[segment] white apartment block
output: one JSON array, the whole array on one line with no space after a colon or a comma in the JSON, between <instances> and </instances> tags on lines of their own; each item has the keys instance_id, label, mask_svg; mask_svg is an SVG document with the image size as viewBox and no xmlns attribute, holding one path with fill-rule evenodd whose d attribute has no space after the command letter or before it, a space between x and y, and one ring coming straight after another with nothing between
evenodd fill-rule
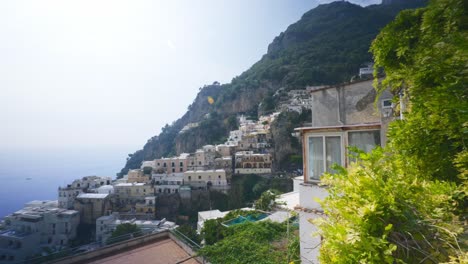
<instances>
[{"instance_id":1,"label":"white apartment block","mask_svg":"<svg viewBox=\"0 0 468 264\"><path fill-rule=\"evenodd\" d=\"M200 189L216 189L224 191L229 188L228 184L225 170L220 169L218 170L204 170L188 171L184 173L184 184L189 185L193 188Z\"/></svg>"},{"instance_id":2,"label":"white apartment block","mask_svg":"<svg viewBox=\"0 0 468 264\"><path fill-rule=\"evenodd\" d=\"M177 227L175 223L164 220L166 219L160 220L120 220L118 212L113 214L106 216L99 217L96 221L96 241L102 244L106 244L108 240L111 236L113 231L117 228L118 225L126 223L133 224L140 228L143 234L146 234L159 232Z\"/></svg>"},{"instance_id":3,"label":"white apartment block","mask_svg":"<svg viewBox=\"0 0 468 264\"><path fill-rule=\"evenodd\" d=\"M57 201L33 201L26 204L24 208L4 218L4 230L0 230L0 263L15 263L24 261L28 258L41 253L45 247L54 251L63 249L67 247L70 241L76 237L77 227L80 221L79 211L57 208Z\"/></svg>"},{"instance_id":4,"label":"white apartment block","mask_svg":"<svg viewBox=\"0 0 468 264\"><path fill-rule=\"evenodd\" d=\"M71 184L69 184L65 187L58 187L58 207L68 209L73 209L74 202L76 198L80 193L91 192L95 192L100 187L106 185L110 185L112 181L111 177L88 176L81 179L74 180Z\"/></svg>"},{"instance_id":5,"label":"white apartment block","mask_svg":"<svg viewBox=\"0 0 468 264\"><path fill-rule=\"evenodd\" d=\"M165 193L163 194L178 193L181 185L183 185L184 177L184 173L173 173L169 174L152 174L152 178L154 183L155 193L158 194Z\"/></svg>"}]
</instances>

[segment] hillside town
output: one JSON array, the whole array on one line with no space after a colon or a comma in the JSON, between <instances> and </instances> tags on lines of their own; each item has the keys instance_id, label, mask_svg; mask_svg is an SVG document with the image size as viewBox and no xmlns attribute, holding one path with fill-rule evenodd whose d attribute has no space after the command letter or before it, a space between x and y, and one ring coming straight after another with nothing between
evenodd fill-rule
<instances>
[{"instance_id":1,"label":"hillside town","mask_svg":"<svg viewBox=\"0 0 468 264\"><path fill-rule=\"evenodd\" d=\"M193 191L208 191L229 192L233 177L244 175L261 175L272 178L275 174L272 169L274 161L271 154L271 125L281 112L312 110L311 126L297 128L303 143L305 176L293 177L293 191L276 197L277 206L265 214L261 221L271 220L281 222L287 220L295 213L299 215L297 222L301 229L301 251L304 258L317 259L319 240L310 236L314 227L307 219L312 219L323 215L320 205L304 197L326 197L326 190L316 184L319 175L329 170L332 163L346 165L349 160L345 150L348 144L370 151L374 146L385 144L385 126L393 115L390 94L384 94L379 99L378 109L374 109L373 97L366 100L373 91L372 80L363 80L340 86L323 86L289 91L278 111L266 116L261 116L255 121L243 115L238 116L239 128L230 132L225 144L203 146L192 153L182 153L176 156L144 161L139 169L130 170L123 178L114 180L110 177L86 176L57 189L57 201L33 201L26 204L24 208L6 217L2 222L3 231L0 231L0 262L22 261L43 255L45 247L51 252L59 252L69 247L72 241L77 239L78 225L95 227L87 231L93 234L94 245L86 250L97 249L110 243L112 234L118 226L125 223L135 225L145 234L159 233L176 228L178 224L164 219L156 219L158 204L169 195L177 195L182 198L189 197ZM205 221L225 217L228 213L216 210L198 211L197 232L201 233ZM326 149L322 149L321 143L316 147L316 140L327 143ZM192 123L179 132L184 133L194 127Z\"/></svg>"},{"instance_id":2,"label":"hillside town","mask_svg":"<svg viewBox=\"0 0 468 264\"><path fill-rule=\"evenodd\" d=\"M466 61L460 47L462 15L467 15L460 1L385 0L380 4L365 7L342 1L321 5L305 14L270 44L266 55L250 69L226 84L215 82L202 88L184 116L161 129L161 133L149 139L142 149L128 155L126 166L114 177L91 175L56 184L56 199L31 201L0 219L0 264L27 263L75 264L84 263L167 263L212 264L301 263L467 263L467 197L468 153L466 149L466 75ZM368 20L381 23L373 30L358 31ZM338 27L335 16L353 19ZM348 37L349 52L339 49ZM355 19L360 27L348 29ZM406 13L397 16L398 11L407 9ZM374 58L368 57L368 45Z\"/></svg>"}]
</instances>

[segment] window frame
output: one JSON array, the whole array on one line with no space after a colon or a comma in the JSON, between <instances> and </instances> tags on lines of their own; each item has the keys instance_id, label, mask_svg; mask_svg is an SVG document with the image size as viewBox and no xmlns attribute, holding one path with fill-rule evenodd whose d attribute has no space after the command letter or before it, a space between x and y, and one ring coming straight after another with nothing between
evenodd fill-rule
<instances>
[{"instance_id":1,"label":"window frame","mask_svg":"<svg viewBox=\"0 0 468 264\"><path fill-rule=\"evenodd\" d=\"M322 148L324 156L323 159L323 163L324 173L327 172L326 167L326 137L340 136L341 140L341 166L346 167L350 164L351 160L348 154L349 140L349 133L362 132L370 132L377 131L382 134L382 128L380 127L378 128L367 128L352 129L339 131L335 131L305 132L303 138L305 142L304 149L303 157L304 167L304 176L306 182L320 182L320 179L311 178L309 175L309 139L312 137L321 137L323 142ZM380 135L380 146L382 146L382 135Z\"/></svg>"},{"instance_id":2,"label":"window frame","mask_svg":"<svg viewBox=\"0 0 468 264\"><path fill-rule=\"evenodd\" d=\"M305 172L307 181L320 181L320 175L319 179L309 177L309 158L310 154L309 149L309 142L312 137L318 138L322 138L323 161L324 173L327 172L326 147L326 137L340 137L341 165L341 166L345 166L346 155L345 154L345 137L348 137L342 132L328 132L310 133L310 132L305 134L306 141L305 148L305 152L307 159L305 160L306 168Z\"/></svg>"}]
</instances>

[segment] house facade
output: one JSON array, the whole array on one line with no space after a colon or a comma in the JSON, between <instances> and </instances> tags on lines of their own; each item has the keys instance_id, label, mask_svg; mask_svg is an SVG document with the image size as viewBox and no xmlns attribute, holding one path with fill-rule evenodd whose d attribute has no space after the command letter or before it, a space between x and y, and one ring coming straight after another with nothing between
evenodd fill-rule
<instances>
[{"instance_id":1,"label":"house facade","mask_svg":"<svg viewBox=\"0 0 468 264\"><path fill-rule=\"evenodd\" d=\"M349 152L348 147L355 147L368 152L377 146L381 146L385 144L388 124L392 118L392 112L391 103L392 95L386 91L381 94L376 102L377 95L371 80L344 85L319 88L311 91L312 126L308 127L297 128L296 131L300 132L303 145L303 163L304 181L299 187L299 197L301 210L300 215L300 230L302 263L318 263L318 254L320 246L321 238L312 235L317 229L309 220L325 216L321 207L316 198L323 200L328 195L325 187L319 185L321 176L326 172L333 173L333 165L337 164L346 167L353 159Z\"/></svg>"}]
</instances>

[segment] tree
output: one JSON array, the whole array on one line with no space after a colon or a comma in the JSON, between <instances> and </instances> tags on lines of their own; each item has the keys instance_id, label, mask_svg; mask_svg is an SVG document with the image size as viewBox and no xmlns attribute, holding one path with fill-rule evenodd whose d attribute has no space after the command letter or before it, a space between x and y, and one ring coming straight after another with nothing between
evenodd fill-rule
<instances>
[{"instance_id":1,"label":"tree","mask_svg":"<svg viewBox=\"0 0 468 264\"><path fill-rule=\"evenodd\" d=\"M357 152L358 161L347 169L337 168L338 173L324 175L322 183L328 185L329 196L321 203L328 219L316 220L323 238L320 258L323 263L437 263L441 262L460 263L468 262L466 243L466 225L462 225L466 219L467 197L468 155L466 145L468 121L467 56L467 9L467 2L460 0L439 0L430 2L426 8L401 12L394 21L385 27L374 41L371 49L374 55L377 70L381 66L387 74L378 91L390 87L395 94L403 92L407 106L404 119L392 122L389 131L389 140L385 148L375 150L369 154Z\"/></svg>"},{"instance_id":2,"label":"tree","mask_svg":"<svg viewBox=\"0 0 468 264\"><path fill-rule=\"evenodd\" d=\"M201 239L199 234L197 234L196 230L189 225L185 224L180 226L177 229L175 229L184 235L189 239L197 244L199 244L201 243Z\"/></svg>"},{"instance_id":3,"label":"tree","mask_svg":"<svg viewBox=\"0 0 468 264\"><path fill-rule=\"evenodd\" d=\"M395 94L403 92L408 102L407 113L404 120L393 123L390 129L390 137L392 144L400 154L406 155L422 169L428 172L433 178L460 181L456 167L457 156L466 150L466 145L468 122L468 90L466 86L468 82L467 64L468 58L467 15L468 5L466 1L458 0L433 0L427 8L404 11L378 35L371 48L375 58L375 69L383 67L387 76L379 87L380 90L390 87Z\"/></svg>"},{"instance_id":4,"label":"tree","mask_svg":"<svg viewBox=\"0 0 468 264\"><path fill-rule=\"evenodd\" d=\"M142 234L141 229L135 224L126 223L118 225L117 225L116 229L113 231L111 236L106 243L111 244L116 243L135 237L141 236Z\"/></svg>"},{"instance_id":5,"label":"tree","mask_svg":"<svg viewBox=\"0 0 468 264\"><path fill-rule=\"evenodd\" d=\"M225 237L228 228L222 225L220 220L216 219L212 219L204 222L204 226L201 233L206 245L212 245L214 244Z\"/></svg>"},{"instance_id":6,"label":"tree","mask_svg":"<svg viewBox=\"0 0 468 264\"><path fill-rule=\"evenodd\" d=\"M264 192L263 192L258 200L255 201L254 205L255 209L265 211L271 211L274 207L276 204L275 200L276 200L279 194L279 192L275 190L268 190Z\"/></svg>"}]
</instances>

